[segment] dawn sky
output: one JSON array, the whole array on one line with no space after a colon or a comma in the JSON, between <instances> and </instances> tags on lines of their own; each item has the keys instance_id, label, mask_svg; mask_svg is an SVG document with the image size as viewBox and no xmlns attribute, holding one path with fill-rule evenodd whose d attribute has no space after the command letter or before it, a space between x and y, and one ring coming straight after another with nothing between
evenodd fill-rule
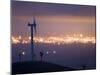
<instances>
[{"instance_id":1,"label":"dawn sky","mask_svg":"<svg viewBox=\"0 0 100 75\"><path fill-rule=\"evenodd\" d=\"M57 4L43 3L30 2L12 1L12 18L11 16L12 24L12 35L18 36L19 35L25 36L30 35L30 29L27 25L28 22L32 23L34 15L35 17L35 18L37 25L37 31L39 35L45 35L49 34L47 35L56 34L56 35L63 34L69 34L80 33L88 35L88 34L91 35L95 35L95 21L96 7L94 6L89 6L77 5L59 4L61 5Z\"/></svg>"}]
</instances>

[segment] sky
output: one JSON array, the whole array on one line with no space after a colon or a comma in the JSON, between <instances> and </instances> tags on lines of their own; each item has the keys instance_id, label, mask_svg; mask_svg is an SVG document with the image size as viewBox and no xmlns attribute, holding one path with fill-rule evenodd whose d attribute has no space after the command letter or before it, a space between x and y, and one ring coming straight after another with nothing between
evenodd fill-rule
<instances>
[{"instance_id":1,"label":"sky","mask_svg":"<svg viewBox=\"0 0 100 75\"><path fill-rule=\"evenodd\" d=\"M95 21L96 13L96 7L94 6L79 5L63 4L48 3L32 2L15 1L12 1L11 10L11 34L14 36L19 36L17 35L25 36L29 36L30 34L30 28L27 26L28 22L33 23L33 19L35 18L37 26L37 33L40 35L44 35L42 36L49 35L57 35L74 34L79 34L81 33L87 35L91 35L95 36L95 29L96 25Z\"/></svg>"}]
</instances>

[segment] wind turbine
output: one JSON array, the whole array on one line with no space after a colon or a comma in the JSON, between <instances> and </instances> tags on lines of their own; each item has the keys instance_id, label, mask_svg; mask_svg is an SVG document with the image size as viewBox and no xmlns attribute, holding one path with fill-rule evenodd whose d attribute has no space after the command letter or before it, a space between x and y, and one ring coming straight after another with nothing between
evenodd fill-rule
<instances>
[{"instance_id":1,"label":"wind turbine","mask_svg":"<svg viewBox=\"0 0 100 75\"><path fill-rule=\"evenodd\" d=\"M30 26L31 32L31 51L32 59L33 61L35 56L34 51L34 45L33 34L33 30L36 34L37 30L36 32L36 23L34 18L32 25L29 21L28 24L29 28Z\"/></svg>"}]
</instances>

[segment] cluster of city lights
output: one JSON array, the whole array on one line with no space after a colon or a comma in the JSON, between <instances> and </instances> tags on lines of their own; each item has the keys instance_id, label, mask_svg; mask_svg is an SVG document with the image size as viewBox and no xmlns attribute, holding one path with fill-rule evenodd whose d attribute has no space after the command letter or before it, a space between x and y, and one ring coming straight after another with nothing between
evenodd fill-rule
<instances>
[{"instance_id":1,"label":"cluster of city lights","mask_svg":"<svg viewBox=\"0 0 100 75\"><path fill-rule=\"evenodd\" d=\"M59 44L57 45L63 44L76 43L91 43L95 44L96 42L95 37L93 36L85 36L82 34L72 34L74 35L69 35L55 36L43 36L45 37L41 36L37 36L33 38L34 42L37 43L41 43L54 44ZM11 36L13 37L11 38L12 44L21 44L19 43L23 44L27 44L30 43L31 39L30 35L29 37L16 36L18 37Z\"/></svg>"}]
</instances>

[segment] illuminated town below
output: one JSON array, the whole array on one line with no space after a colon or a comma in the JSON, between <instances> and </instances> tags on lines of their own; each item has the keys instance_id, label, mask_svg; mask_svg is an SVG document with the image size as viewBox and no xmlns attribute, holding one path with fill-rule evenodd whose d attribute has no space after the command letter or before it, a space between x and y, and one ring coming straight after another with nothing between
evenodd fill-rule
<instances>
[{"instance_id":1,"label":"illuminated town below","mask_svg":"<svg viewBox=\"0 0 100 75\"><path fill-rule=\"evenodd\" d=\"M95 37L93 36L85 36L82 34L74 34L72 35L68 35L54 36L43 36L45 37L41 36L35 36L33 39L35 43L40 43L53 44L59 44L57 45L63 44L76 43L83 43L83 44L87 43L91 43L95 44L96 42ZM17 37L13 36L11 38L12 44L26 44L30 43L31 39L30 35L29 37L27 36L28 37L16 36Z\"/></svg>"}]
</instances>

